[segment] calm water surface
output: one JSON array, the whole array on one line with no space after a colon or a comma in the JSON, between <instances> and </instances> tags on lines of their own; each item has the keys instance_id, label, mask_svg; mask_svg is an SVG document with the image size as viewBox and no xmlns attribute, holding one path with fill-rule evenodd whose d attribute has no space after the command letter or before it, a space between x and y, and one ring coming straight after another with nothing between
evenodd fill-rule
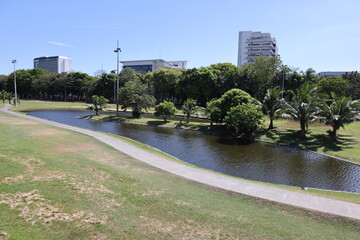
<instances>
[{"instance_id":1,"label":"calm water surface","mask_svg":"<svg viewBox=\"0 0 360 240\"><path fill-rule=\"evenodd\" d=\"M204 168L242 178L278 184L343 191L356 192L360 193L360 166L318 154L287 147L277 146L265 143L255 143L248 145L239 145L231 138L225 138L194 131L127 124L81 119L75 118L79 116L93 115L93 112L85 111L57 110L31 111L30 115L80 127L119 135L127 137L152 146L191 164Z\"/></svg>"}]
</instances>

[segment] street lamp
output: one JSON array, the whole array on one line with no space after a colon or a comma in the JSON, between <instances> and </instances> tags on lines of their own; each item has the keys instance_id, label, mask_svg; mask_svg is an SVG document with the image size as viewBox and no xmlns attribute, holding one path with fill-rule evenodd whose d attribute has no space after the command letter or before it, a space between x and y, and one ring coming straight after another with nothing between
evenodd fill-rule
<instances>
[{"instance_id":1,"label":"street lamp","mask_svg":"<svg viewBox=\"0 0 360 240\"><path fill-rule=\"evenodd\" d=\"M16 77L16 69L15 64L16 66L16 60L12 60L12 62L14 65L14 90L15 94L14 98L15 96L15 100L14 103L15 101L15 106L17 106L17 92Z\"/></svg>"},{"instance_id":2,"label":"street lamp","mask_svg":"<svg viewBox=\"0 0 360 240\"><path fill-rule=\"evenodd\" d=\"M113 51L117 53L117 67L116 88L116 115L119 116L119 53L121 52L121 48L119 48L119 41L117 41L117 48Z\"/></svg>"},{"instance_id":3,"label":"street lamp","mask_svg":"<svg viewBox=\"0 0 360 240\"><path fill-rule=\"evenodd\" d=\"M286 72L287 65L285 65L283 69L283 73L282 86L282 92L281 96L282 94L282 99L284 99L283 95L284 97L284 84Z\"/></svg>"}]
</instances>

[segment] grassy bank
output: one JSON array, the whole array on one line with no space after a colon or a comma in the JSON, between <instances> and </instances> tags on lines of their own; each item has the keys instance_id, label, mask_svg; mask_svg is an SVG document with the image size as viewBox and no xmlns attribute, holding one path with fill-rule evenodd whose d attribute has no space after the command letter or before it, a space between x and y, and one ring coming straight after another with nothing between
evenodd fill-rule
<instances>
[{"instance_id":1,"label":"grassy bank","mask_svg":"<svg viewBox=\"0 0 360 240\"><path fill-rule=\"evenodd\" d=\"M231 194L173 176L137 161L89 137L79 134L0 113L0 190L0 231L5 235L4 239L357 239L360 229L359 222L319 214L236 194Z\"/></svg>"},{"instance_id":2,"label":"grassy bank","mask_svg":"<svg viewBox=\"0 0 360 240\"><path fill-rule=\"evenodd\" d=\"M282 119L273 121L276 128L270 131L265 130L259 131L259 138L262 140L282 144L299 147L321 153L341 158L355 163L360 164L360 122L358 121L345 126L345 129L340 129L338 132L338 141L334 142L329 136L330 126L327 126L321 123L316 123L310 124L307 133L307 140L300 140L298 136L299 127L299 123Z\"/></svg>"}]
</instances>

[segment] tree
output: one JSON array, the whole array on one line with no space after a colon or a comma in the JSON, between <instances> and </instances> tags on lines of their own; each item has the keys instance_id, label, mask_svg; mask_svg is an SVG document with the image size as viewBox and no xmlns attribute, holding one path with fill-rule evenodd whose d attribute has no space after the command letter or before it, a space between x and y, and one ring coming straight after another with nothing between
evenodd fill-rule
<instances>
[{"instance_id":1,"label":"tree","mask_svg":"<svg viewBox=\"0 0 360 240\"><path fill-rule=\"evenodd\" d=\"M223 94L219 100L219 107L221 111L221 116L220 120L222 121L226 117L228 113L231 108L241 104L253 103L254 101L250 94L242 90L238 89L232 89Z\"/></svg>"},{"instance_id":2,"label":"tree","mask_svg":"<svg viewBox=\"0 0 360 240\"><path fill-rule=\"evenodd\" d=\"M294 90L290 90L290 99L285 102L285 109L289 116L294 120L299 122L301 130L300 131L300 137L305 139L306 135L306 130L308 127L308 123L317 119L320 111L319 107L322 101L323 96L319 95L317 87L313 84L307 82L301 85L299 89Z\"/></svg>"},{"instance_id":3,"label":"tree","mask_svg":"<svg viewBox=\"0 0 360 240\"><path fill-rule=\"evenodd\" d=\"M280 95L281 93L281 89L277 88L272 88L267 90L266 94L262 103L263 109L265 114L269 116L270 122L268 129L273 129L273 121L276 115L283 107L283 102Z\"/></svg>"},{"instance_id":4,"label":"tree","mask_svg":"<svg viewBox=\"0 0 360 240\"><path fill-rule=\"evenodd\" d=\"M333 129L332 132L332 136L336 141L337 135L337 131L340 127L344 128L346 124L353 122L358 112L358 107L355 105L359 104L359 100L353 102L350 97L338 96L334 93L331 93L332 100L329 106L326 102L323 102L321 115L325 124L331 125Z\"/></svg>"},{"instance_id":5,"label":"tree","mask_svg":"<svg viewBox=\"0 0 360 240\"><path fill-rule=\"evenodd\" d=\"M225 121L228 128L234 130L237 137L250 140L253 140L254 138L253 134L260 125L261 127L263 115L259 108L253 104L243 104L232 107L225 118Z\"/></svg>"},{"instance_id":6,"label":"tree","mask_svg":"<svg viewBox=\"0 0 360 240\"><path fill-rule=\"evenodd\" d=\"M168 101L165 101L155 106L155 116L162 116L163 120L166 122L168 117L175 115L175 114L177 110L173 103Z\"/></svg>"},{"instance_id":7,"label":"tree","mask_svg":"<svg viewBox=\"0 0 360 240\"><path fill-rule=\"evenodd\" d=\"M217 76L216 74L218 70L213 69L208 67L204 68L197 69L195 68L186 70L183 74L178 86L178 90L180 93L182 101L190 98L197 99L198 105L205 106L207 101L214 98L218 97L217 94L217 89L216 82Z\"/></svg>"},{"instance_id":8,"label":"tree","mask_svg":"<svg viewBox=\"0 0 360 240\"><path fill-rule=\"evenodd\" d=\"M191 114L195 113L195 112L197 108L197 104L196 100L195 100L191 98L188 99L183 103L182 108L183 112L186 116L187 121L185 122L188 123L189 123L190 118Z\"/></svg>"},{"instance_id":9,"label":"tree","mask_svg":"<svg viewBox=\"0 0 360 240\"><path fill-rule=\"evenodd\" d=\"M242 71L246 71L247 76L248 78L247 82L249 93L253 96L260 101L262 101L267 89L273 87L273 83L275 78L282 69L282 63L279 57L280 56L276 56L268 58L264 56L260 56L256 58L254 63L244 64Z\"/></svg>"},{"instance_id":10,"label":"tree","mask_svg":"<svg viewBox=\"0 0 360 240\"><path fill-rule=\"evenodd\" d=\"M166 99L174 98L175 97L176 87L180 79L183 70L181 69L175 69L161 68L154 71L153 75L153 79L154 95L157 101L160 102Z\"/></svg>"},{"instance_id":11,"label":"tree","mask_svg":"<svg viewBox=\"0 0 360 240\"><path fill-rule=\"evenodd\" d=\"M116 75L114 74L109 74L103 73L105 74L100 75L99 79L98 79L93 83L92 88L92 94L96 95L103 96L108 99L109 99L113 98L115 93L114 88L114 84L116 80Z\"/></svg>"},{"instance_id":12,"label":"tree","mask_svg":"<svg viewBox=\"0 0 360 240\"><path fill-rule=\"evenodd\" d=\"M2 98L3 103L5 103L5 101L7 98L8 93L4 90L1 90L0 95L1 100Z\"/></svg>"},{"instance_id":13,"label":"tree","mask_svg":"<svg viewBox=\"0 0 360 240\"><path fill-rule=\"evenodd\" d=\"M221 122L222 120L222 112L220 108L220 100L218 99L214 99L216 100L212 100L208 102L207 101L205 112L206 116L207 115L211 122L210 121L210 125L213 125L214 122Z\"/></svg>"},{"instance_id":14,"label":"tree","mask_svg":"<svg viewBox=\"0 0 360 240\"><path fill-rule=\"evenodd\" d=\"M6 95L6 99L8 100L9 104L11 104L11 100L15 99L14 98L12 93L8 92Z\"/></svg>"},{"instance_id":15,"label":"tree","mask_svg":"<svg viewBox=\"0 0 360 240\"><path fill-rule=\"evenodd\" d=\"M125 108L131 107L132 109L132 113L133 117L139 118L140 117L142 113L142 109L146 109L152 106L155 102L155 98L151 95L150 96L148 85L142 83L138 80L133 80L135 81L130 81L126 82L124 87L119 90L120 100L120 102L123 108L127 109Z\"/></svg>"},{"instance_id":16,"label":"tree","mask_svg":"<svg viewBox=\"0 0 360 240\"><path fill-rule=\"evenodd\" d=\"M104 96L100 96L94 95L92 97L92 105L90 106L89 107L90 110L94 110L96 114L97 116L98 114L98 112L103 110L108 107L107 106L108 98L107 100Z\"/></svg>"},{"instance_id":17,"label":"tree","mask_svg":"<svg viewBox=\"0 0 360 240\"><path fill-rule=\"evenodd\" d=\"M348 80L337 76L331 76L323 78L319 81L318 85L320 92L322 92L326 94L330 97L331 96L331 92L333 92L338 96L343 96L347 95L350 86Z\"/></svg>"},{"instance_id":18,"label":"tree","mask_svg":"<svg viewBox=\"0 0 360 240\"><path fill-rule=\"evenodd\" d=\"M348 95L354 99L360 99L360 73L356 71L355 72L347 73L346 72L343 76L343 78L348 80L350 86L348 90Z\"/></svg>"}]
</instances>

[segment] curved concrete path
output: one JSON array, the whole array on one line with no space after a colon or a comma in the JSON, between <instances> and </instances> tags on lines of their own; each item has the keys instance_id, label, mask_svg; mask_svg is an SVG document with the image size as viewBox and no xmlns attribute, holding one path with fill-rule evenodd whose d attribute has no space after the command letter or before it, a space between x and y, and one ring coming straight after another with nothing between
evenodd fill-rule
<instances>
[{"instance_id":1,"label":"curved concrete path","mask_svg":"<svg viewBox=\"0 0 360 240\"><path fill-rule=\"evenodd\" d=\"M81 133L93 137L134 158L158 168L179 176L215 187L234 192L251 196L307 209L341 216L360 220L360 204L352 203L299 193L260 184L250 182L214 173L168 160L135 147L116 138L100 133L85 129L51 121L18 113L7 110L11 106L6 104L2 111L19 117L37 121L43 123Z\"/></svg>"}]
</instances>

